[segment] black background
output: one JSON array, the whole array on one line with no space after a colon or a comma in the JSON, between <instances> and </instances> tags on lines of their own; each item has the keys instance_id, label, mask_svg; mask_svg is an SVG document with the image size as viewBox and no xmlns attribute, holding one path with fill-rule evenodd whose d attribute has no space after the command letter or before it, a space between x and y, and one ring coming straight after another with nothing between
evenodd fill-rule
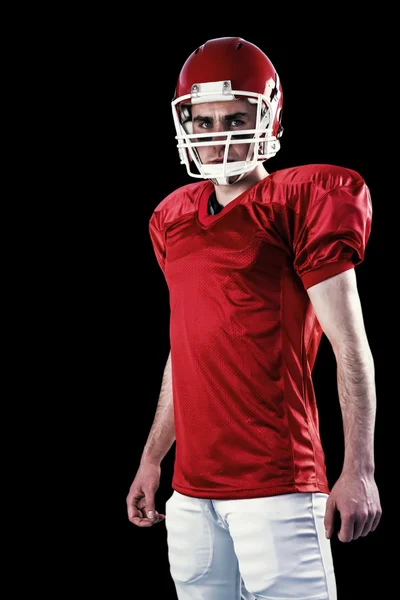
<instances>
[{"instance_id":1,"label":"black background","mask_svg":"<svg viewBox=\"0 0 400 600\"><path fill-rule=\"evenodd\" d=\"M79 248L79 267L73 274L74 287L67 294L80 322L71 367L80 384L82 415L78 412L76 428L82 430L87 452L82 461L89 490L88 508L80 542L91 566L83 569L91 578L90 587L96 586L109 598L176 598L168 568L165 523L146 529L137 528L127 521L125 501L153 420L164 366L169 350L169 312L167 288L150 243L147 224L156 205L174 188L193 181L179 163L170 104L181 65L194 49L209 38L237 35L255 43L270 57L281 78L284 100L282 149L266 166L269 171L306 163L330 163L355 169L364 177L371 190L374 211L371 236L364 261L356 270L367 334L375 362L377 398L376 447L376 476L384 513L378 530L348 545L332 539L339 600L363 600L387 597L389 562L386 507L388 501L386 430L389 419L385 403L388 397L386 344L387 328L382 325L382 278L388 257L385 253L387 206L382 186L384 162L376 148L384 127L386 105L381 101L384 51L371 41L380 22L368 16L350 18L347 14L312 17L292 15L288 27L283 14L272 16L265 7L263 19L253 9L249 19L230 13L220 26L211 20L211 8L195 10L191 17L180 17L178 6L163 21L164 15L98 14L84 18L78 40L84 45L70 96L80 115L80 133L70 165L75 174L83 174L79 188L81 204L76 207L72 242ZM323 338L313 374L330 485L339 477L343 455L343 437L336 382L336 366L330 344ZM163 460L161 484L156 497L156 509L162 513L171 490L174 449Z\"/></svg>"}]
</instances>

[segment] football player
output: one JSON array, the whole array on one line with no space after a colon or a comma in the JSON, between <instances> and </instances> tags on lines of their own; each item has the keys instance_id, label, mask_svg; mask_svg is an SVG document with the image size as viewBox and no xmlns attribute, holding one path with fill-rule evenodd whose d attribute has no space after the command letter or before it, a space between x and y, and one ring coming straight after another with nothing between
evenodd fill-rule
<instances>
[{"instance_id":1,"label":"football player","mask_svg":"<svg viewBox=\"0 0 400 600\"><path fill-rule=\"evenodd\" d=\"M274 599L335 600L337 591L330 543L336 519L340 514L339 540L347 543L375 530L381 518L380 498L374 476L374 430L376 403L373 359L366 334L354 268L363 261L371 229L372 209L369 189L362 175L349 168L324 164L310 164L268 172L264 164L279 151L282 137L283 92L280 78L269 58L255 44L235 36L208 40L188 57L179 75L172 107L179 157L193 181L172 192L157 205L148 224L155 255L168 285L170 301L170 351L164 372L157 411L126 503L130 522L143 528L165 520L170 568L179 600L233 600L241 598ZM342 472L330 490L327 478L312 372L323 332L331 344L337 364L337 388L343 419L345 447ZM172 490L164 515L155 510L155 495L160 483L161 462L175 441L175 456Z\"/></svg>"}]
</instances>

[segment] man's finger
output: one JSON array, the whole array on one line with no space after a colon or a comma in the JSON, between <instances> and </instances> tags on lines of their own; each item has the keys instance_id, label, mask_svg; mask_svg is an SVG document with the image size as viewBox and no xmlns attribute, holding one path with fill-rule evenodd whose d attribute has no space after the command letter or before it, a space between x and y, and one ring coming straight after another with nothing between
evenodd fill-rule
<instances>
[{"instance_id":1,"label":"man's finger","mask_svg":"<svg viewBox=\"0 0 400 600\"><path fill-rule=\"evenodd\" d=\"M161 521L165 519L165 515L161 514L156 511L155 510L156 514L154 518L150 519L146 517L135 517L130 521L134 524L140 527L150 527Z\"/></svg>"},{"instance_id":2,"label":"man's finger","mask_svg":"<svg viewBox=\"0 0 400 600\"><path fill-rule=\"evenodd\" d=\"M332 537L334 529L334 524L335 506L333 503L329 503L329 500L326 505L326 509L324 521L325 533L326 538L329 539Z\"/></svg>"},{"instance_id":3,"label":"man's finger","mask_svg":"<svg viewBox=\"0 0 400 600\"><path fill-rule=\"evenodd\" d=\"M354 517L346 516L341 515L341 526L338 535L339 540L345 543L347 543L353 540L354 530L354 525L355 521Z\"/></svg>"}]
</instances>

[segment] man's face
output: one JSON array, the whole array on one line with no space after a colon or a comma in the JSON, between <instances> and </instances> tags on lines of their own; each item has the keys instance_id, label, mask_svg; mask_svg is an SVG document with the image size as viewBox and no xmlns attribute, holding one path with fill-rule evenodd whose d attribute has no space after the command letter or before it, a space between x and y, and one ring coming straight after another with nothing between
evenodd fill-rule
<instances>
[{"instance_id":1,"label":"man's face","mask_svg":"<svg viewBox=\"0 0 400 600\"><path fill-rule=\"evenodd\" d=\"M240 136L240 130L254 129L256 124L256 115L257 105L249 103L247 99L240 100L212 102L192 105L192 111L193 133L209 133L211 138L196 138L198 142L213 141L224 141L228 138L224 136L211 137L213 133L230 132L238 132ZM225 145L211 145L196 147L200 157L202 164L215 164L223 161L225 149ZM250 144L241 143L237 144L231 143L229 149L228 158L228 162L238 161L242 161L246 160ZM244 137L251 137L245 134Z\"/></svg>"}]
</instances>

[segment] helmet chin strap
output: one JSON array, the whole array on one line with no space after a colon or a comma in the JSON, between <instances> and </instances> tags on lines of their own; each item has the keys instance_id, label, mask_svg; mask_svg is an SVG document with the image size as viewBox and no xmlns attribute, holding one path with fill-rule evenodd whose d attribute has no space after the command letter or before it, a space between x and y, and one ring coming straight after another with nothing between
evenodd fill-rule
<instances>
[{"instance_id":1,"label":"helmet chin strap","mask_svg":"<svg viewBox=\"0 0 400 600\"><path fill-rule=\"evenodd\" d=\"M236 181L238 181L247 173L252 170L255 165L249 168L249 164L248 161L237 161L226 164L221 163L219 164L203 164L199 163L199 165L202 177L211 181L217 185L229 185L235 182L232 180L236 177Z\"/></svg>"},{"instance_id":2,"label":"helmet chin strap","mask_svg":"<svg viewBox=\"0 0 400 600\"><path fill-rule=\"evenodd\" d=\"M231 185L231 184L239 182L246 174L247 173L242 173L238 175L234 175L225 177L209 178L211 182L215 185Z\"/></svg>"}]
</instances>

